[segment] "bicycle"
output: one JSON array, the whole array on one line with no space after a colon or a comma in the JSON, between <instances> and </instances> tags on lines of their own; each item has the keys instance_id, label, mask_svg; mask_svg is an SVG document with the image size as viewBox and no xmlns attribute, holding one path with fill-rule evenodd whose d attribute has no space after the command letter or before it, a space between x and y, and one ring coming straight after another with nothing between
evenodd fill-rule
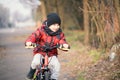
<instances>
[{"instance_id":1,"label":"bicycle","mask_svg":"<svg viewBox=\"0 0 120 80\"><path fill-rule=\"evenodd\" d=\"M44 47L44 52L46 52L45 56L42 60L42 64L39 65L36 69L36 71L34 75L33 80L50 80L51 74L51 72L49 68L48 67L49 62L48 61L48 52L53 49L56 48L60 48L60 45L57 45L52 47L46 46L42 46L43 49ZM29 46L26 46L26 48L34 48L38 46L39 45L37 45L34 43ZM69 50L69 48L67 49L62 46L61 45L61 49L64 50Z\"/></svg>"}]
</instances>

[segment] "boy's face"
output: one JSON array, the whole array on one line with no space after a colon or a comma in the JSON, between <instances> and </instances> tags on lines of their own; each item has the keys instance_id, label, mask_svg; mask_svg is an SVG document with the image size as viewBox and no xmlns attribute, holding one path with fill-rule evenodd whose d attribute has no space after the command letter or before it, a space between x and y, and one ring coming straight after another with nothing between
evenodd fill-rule
<instances>
[{"instance_id":1,"label":"boy's face","mask_svg":"<svg viewBox=\"0 0 120 80\"><path fill-rule=\"evenodd\" d=\"M57 24L53 24L49 26L50 30L52 30L54 32L58 31L60 27L60 25L56 23Z\"/></svg>"}]
</instances>

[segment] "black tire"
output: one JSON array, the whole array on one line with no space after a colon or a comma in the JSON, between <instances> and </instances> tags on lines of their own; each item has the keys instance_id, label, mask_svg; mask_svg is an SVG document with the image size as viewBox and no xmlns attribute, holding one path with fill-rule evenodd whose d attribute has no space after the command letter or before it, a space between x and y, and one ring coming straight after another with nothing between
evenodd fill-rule
<instances>
[{"instance_id":1,"label":"black tire","mask_svg":"<svg viewBox=\"0 0 120 80\"><path fill-rule=\"evenodd\" d=\"M45 71L44 74L44 80L50 80L50 72L49 71Z\"/></svg>"},{"instance_id":2,"label":"black tire","mask_svg":"<svg viewBox=\"0 0 120 80\"><path fill-rule=\"evenodd\" d=\"M41 76L43 76L41 71L38 76L38 79L36 80L43 80L43 77Z\"/></svg>"}]
</instances>

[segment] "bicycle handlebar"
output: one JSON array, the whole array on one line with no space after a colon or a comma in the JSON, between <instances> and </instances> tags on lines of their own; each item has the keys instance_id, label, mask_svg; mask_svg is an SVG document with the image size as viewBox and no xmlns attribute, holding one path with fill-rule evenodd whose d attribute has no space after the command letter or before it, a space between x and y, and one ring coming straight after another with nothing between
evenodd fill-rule
<instances>
[{"instance_id":1,"label":"bicycle handlebar","mask_svg":"<svg viewBox=\"0 0 120 80\"><path fill-rule=\"evenodd\" d=\"M62 47L64 46L60 47L60 44L56 44L58 45L51 47L44 45L45 46L41 46L35 43L32 43L32 44L28 46L29 45L25 45L25 48L30 48L28 49L33 48L34 48L38 46L44 49L43 50L43 51L48 52L53 49L58 48L64 51L68 51L70 48L71 47L66 48Z\"/></svg>"},{"instance_id":2,"label":"bicycle handlebar","mask_svg":"<svg viewBox=\"0 0 120 80\"><path fill-rule=\"evenodd\" d=\"M44 52L48 52L52 50L52 49L59 48L60 45L58 43L56 46L52 46L52 47L44 45L45 46L42 46Z\"/></svg>"}]
</instances>

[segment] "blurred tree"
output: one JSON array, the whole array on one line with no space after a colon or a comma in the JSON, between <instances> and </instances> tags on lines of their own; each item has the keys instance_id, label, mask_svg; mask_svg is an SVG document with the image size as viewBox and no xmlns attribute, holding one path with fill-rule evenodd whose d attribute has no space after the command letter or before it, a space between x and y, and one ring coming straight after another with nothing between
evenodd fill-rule
<instances>
[{"instance_id":1,"label":"blurred tree","mask_svg":"<svg viewBox=\"0 0 120 80\"><path fill-rule=\"evenodd\" d=\"M9 10L8 9L3 7L1 3L0 6L0 28L5 28L10 26L9 19Z\"/></svg>"},{"instance_id":2,"label":"blurred tree","mask_svg":"<svg viewBox=\"0 0 120 80\"><path fill-rule=\"evenodd\" d=\"M92 41L92 42L90 43L95 44L96 41L97 43L99 43L101 44L97 46L104 48L109 48L111 47L116 36L117 35L120 33L120 28L119 24L120 26L119 20L120 22L120 16L118 15L120 10L118 9L120 8L119 4L119 0L95 0L97 1L92 0L90 1L88 1L88 10L89 14L90 30L91 35L89 36L91 37L90 41ZM93 41L95 41L95 42L94 43Z\"/></svg>"},{"instance_id":3,"label":"blurred tree","mask_svg":"<svg viewBox=\"0 0 120 80\"><path fill-rule=\"evenodd\" d=\"M85 33L85 38L84 43L87 44L89 43L89 28L90 30L89 25L89 19L88 8L87 3L88 5L88 0L83 0L83 6L84 12L83 10L84 14L84 30L86 34Z\"/></svg>"},{"instance_id":4,"label":"blurred tree","mask_svg":"<svg viewBox=\"0 0 120 80\"><path fill-rule=\"evenodd\" d=\"M40 4L41 4L39 0L19 0L25 8L26 7L27 7L31 9L32 10L32 14L33 20L35 18L36 10Z\"/></svg>"},{"instance_id":5,"label":"blurred tree","mask_svg":"<svg viewBox=\"0 0 120 80\"><path fill-rule=\"evenodd\" d=\"M37 10L37 12L46 12L45 15L52 12L55 12L59 14L62 20L62 26L61 24L62 28L66 29L64 28L69 29L77 29L75 28L79 29L78 28L80 29L81 25L79 24L83 22L79 22L78 18L79 19L81 18L77 17L82 15L79 15L78 11L80 10L78 9L80 5L78 4L76 5L78 6L75 5L76 3L81 3L77 0L39 0L43 3L44 7L43 9L42 6L38 8L40 9ZM45 14L41 13L39 14L43 15ZM45 11L42 10L46 9L45 10Z\"/></svg>"}]
</instances>

